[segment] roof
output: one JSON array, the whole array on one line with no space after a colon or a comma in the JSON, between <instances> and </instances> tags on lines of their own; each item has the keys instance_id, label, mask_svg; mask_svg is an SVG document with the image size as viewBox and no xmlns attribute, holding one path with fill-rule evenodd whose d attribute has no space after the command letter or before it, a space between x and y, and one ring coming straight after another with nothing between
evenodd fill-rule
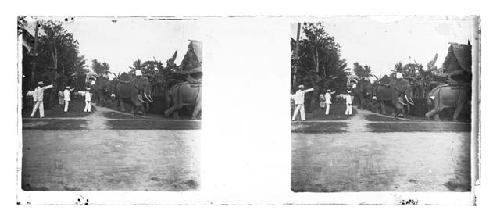
<instances>
[{"instance_id":1,"label":"roof","mask_svg":"<svg viewBox=\"0 0 500 218\"><path fill-rule=\"evenodd\" d=\"M450 45L448 49L448 54L445 59L445 63L444 61L443 66L444 67L446 72L450 72L456 70L462 70L467 72L471 72L472 57L471 56L471 45L460 44L456 43L450 43Z\"/></svg>"},{"instance_id":2,"label":"roof","mask_svg":"<svg viewBox=\"0 0 500 218\"><path fill-rule=\"evenodd\" d=\"M192 46L195 53L197 57L199 62L201 63L202 61L202 42L200 41L193 40L189 40L191 45Z\"/></svg>"}]
</instances>

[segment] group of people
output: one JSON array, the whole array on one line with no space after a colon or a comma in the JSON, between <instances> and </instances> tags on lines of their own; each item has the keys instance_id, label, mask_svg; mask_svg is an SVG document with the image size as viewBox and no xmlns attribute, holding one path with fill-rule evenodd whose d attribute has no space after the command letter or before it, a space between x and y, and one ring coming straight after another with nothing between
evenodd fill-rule
<instances>
[{"instance_id":1,"label":"group of people","mask_svg":"<svg viewBox=\"0 0 500 218\"><path fill-rule=\"evenodd\" d=\"M26 94L29 96L32 96L34 101L34 106L30 117L34 117L35 113L38 111L41 119L45 116L44 111L44 92L45 90L53 88L53 85L49 85L45 86L44 85L43 81L39 81L34 91L30 91ZM67 86L64 91L59 91L58 96L59 94L59 104L64 104L64 113L67 113L69 108L69 104L71 100L71 93L75 89ZM89 87L84 91L78 91L76 92L84 97L85 104L84 111L85 112L91 113L91 103L92 95Z\"/></svg>"},{"instance_id":2,"label":"group of people","mask_svg":"<svg viewBox=\"0 0 500 218\"><path fill-rule=\"evenodd\" d=\"M306 90L302 84L298 86L298 90L290 97L294 100L295 106L294 115L293 113L292 121L295 121L299 113L302 121L306 120L305 119L305 106L304 108L305 94L308 92L314 91L313 87ZM328 90L324 94L320 94L320 108L325 109L325 116L328 116L330 113L332 101L335 91ZM345 115L350 116L352 115L352 103L353 97L349 89L346 94L341 94L337 96L344 98L346 106Z\"/></svg>"}]
</instances>

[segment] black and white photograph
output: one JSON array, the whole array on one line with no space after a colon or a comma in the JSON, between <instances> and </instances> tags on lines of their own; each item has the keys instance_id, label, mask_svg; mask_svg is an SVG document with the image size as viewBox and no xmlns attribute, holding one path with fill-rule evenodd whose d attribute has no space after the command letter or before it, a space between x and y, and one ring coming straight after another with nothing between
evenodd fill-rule
<instances>
[{"instance_id":1,"label":"black and white photograph","mask_svg":"<svg viewBox=\"0 0 500 218\"><path fill-rule=\"evenodd\" d=\"M476 122L477 103L473 100L478 91L474 86L478 84L477 58L479 35L477 17L423 17L357 16L343 17L339 16L323 21L292 22L290 35L291 69L290 111L291 121L291 191L296 192L373 192L377 191L406 192L471 192L473 171L476 166L472 160L476 136L472 123ZM418 204L413 199L403 203Z\"/></svg>"},{"instance_id":2,"label":"black and white photograph","mask_svg":"<svg viewBox=\"0 0 500 218\"><path fill-rule=\"evenodd\" d=\"M36 191L194 191L200 188L200 155L202 107L202 44L200 31L195 19L178 19L142 17L45 17L18 16L18 110L22 125L22 152L17 156L21 166L18 170L18 181L23 192Z\"/></svg>"}]
</instances>

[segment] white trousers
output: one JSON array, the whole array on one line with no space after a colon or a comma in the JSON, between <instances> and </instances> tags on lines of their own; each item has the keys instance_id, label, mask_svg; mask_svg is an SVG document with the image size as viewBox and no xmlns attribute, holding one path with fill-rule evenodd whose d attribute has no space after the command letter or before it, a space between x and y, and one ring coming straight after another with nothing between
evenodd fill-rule
<instances>
[{"instance_id":1,"label":"white trousers","mask_svg":"<svg viewBox=\"0 0 500 218\"><path fill-rule=\"evenodd\" d=\"M329 105L327 102L326 107L325 115L329 115L330 109L330 103Z\"/></svg>"},{"instance_id":2,"label":"white trousers","mask_svg":"<svg viewBox=\"0 0 500 218\"><path fill-rule=\"evenodd\" d=\"M31 117L33 117L37 110L38 108L39 110L40 117L44 117L44 110L43 101L37 101L34 106L33 109L32 114L31 112Z\"/></svg>"},{"instance_id":3,"label":"white trousers","mask_svg":"<svg viewBox=\"0 0 500 218\"><path fill-rule=\"evenodd\" d=\"M297 115L298 115L298 114L300 110L301 120L305 120L305 111L304 104L297 104L296 106L295 104L295 109L294 114L292 118L292 120L295 120Z\"/></svg>"},{"instance_id":4,"label":"white trousers","mask_svg":"<svg viewBox=\"0 0 500 218\"><path fill-rule=\"evenodd\" d=\"M67 112L68 110L69 105L69 101L65 100L64 103L65 104L64 108L64 112Z\"/></svg>"},{"instance_id":5,"label":"white trousers","mask_svg":"<svg viewBox=\"0 0 500 218\"><path fill-rule=\"evenodd\" d=\"M346 108L345 115L352 115L352 104L346 104Z\"/></svg>"},{"instance_id":6,"label":"white trousers","mask_svg":"<svg viewBox=\"0 0 500 218\"><path fill-rule=\"evenodd\" d=\"M91 101L85 101L85 105L84 112L91 112Z\"/></svg>"}]
</instances>

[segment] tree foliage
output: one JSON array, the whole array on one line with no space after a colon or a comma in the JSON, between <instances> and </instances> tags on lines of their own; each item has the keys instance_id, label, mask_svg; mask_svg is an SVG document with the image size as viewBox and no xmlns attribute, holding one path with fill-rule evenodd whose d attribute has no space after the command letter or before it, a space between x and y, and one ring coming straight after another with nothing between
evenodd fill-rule
<instances>
[{"instance_id":1,"label":"tree foliage","mask_svg":"<svg viewBox=\"0 0 500 218\"><path fill-rule=\"evenodd\" d=\"M62 22L47 20L40 20L38 26L40 33L38 37L38 42L37 51L29 53L23 51L23 91L32 90L35 88L38 81L43 81L47 84L53 84L54 88L47 91L47 106L50 107L55 101L55 93L67 86L71 86L82 90L85 86L86 75L89 71L85 66L85 57L79 54L79 43L73 38L73 34L64 29ZM34 81L30 80L34 75ZM26 31L22 34L28 34Z\"/></svg>"},{"instance_id":2,"label":"tree foliage","mask_svg":"<svg viewBox=\"0 0 500 218\"><path fill-rule=\"evenodd\" d=\"M357 62L353 64L353 71L357 77L361 78L359 79L365 78L369 78L371 75L371 70L370 66L364 65L364 66L359 64L358 62Z\"/></svg>"},{"instance_id":3,"label":"tree foliage","mask_svg":"<svg viewBox=\"0 0 500 218\"><path fill-rule=\"evenodd\" d=\"M313 100L312 104L314 104L320 93L327 89L337 90L338 93L346 89L347 73L347 64L345 60L341 58L340 45L336 42L334 37L328 34L321 23L304 23L302 26L304 37L297 42L291 38L292 52L294 52L295 46L299 45L298 54L292 53L292 79L296 70L297 74L295 76L296 82L295 86L302 84L307 87L313 87L316 89L311 96ZM292 87L294 90L296 87Z\"/></svg>"},{"instance_id":4,"label":"tree foliage","mask_svg":"<svg viewBox=\"0 0 500 218\"><path fill-rule=\"evenodd\" d=\"M110 67L108 63L104 62L100 63L97 59L93 59L91 62L91 67L92 71L100 77L107 77L108 79L110 72Z\"/></svg>"}]
</instances>

